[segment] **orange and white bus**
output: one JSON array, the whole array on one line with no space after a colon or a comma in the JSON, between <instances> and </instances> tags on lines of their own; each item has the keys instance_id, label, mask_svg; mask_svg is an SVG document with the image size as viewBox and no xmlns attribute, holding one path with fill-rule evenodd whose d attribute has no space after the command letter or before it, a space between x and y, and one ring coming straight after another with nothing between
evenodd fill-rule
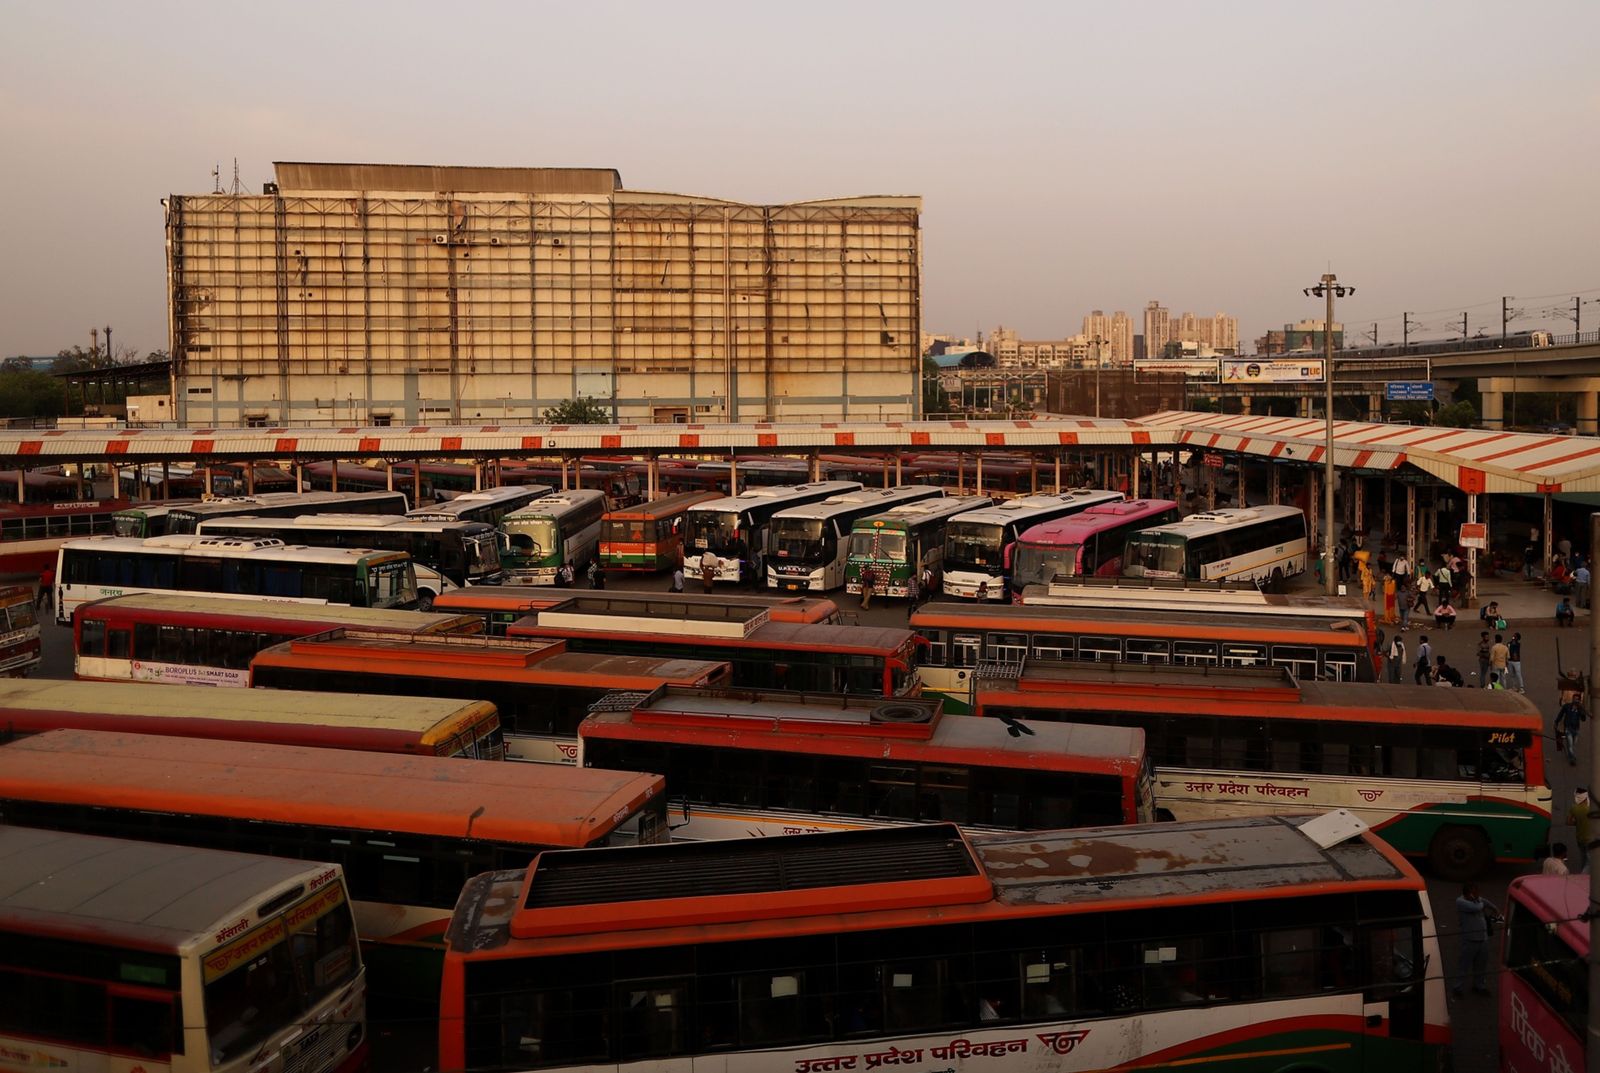
<instances>
[{"instance_id":1,"label":"orange and white bus","mask_svg":"<svg viewBox=\"0 0 1600 1073\"><path fill-rule=\"evenodd\" d=\"M1054 720L1142 728L1156 769L1158 806L1176 819L1200 819L1297 809L1347 809L1405 855L1427 859L1434 872L1452 881L1475 877L1495 862L1528 863L1549 835L1551 794L1543 761L1543 719L1535 706L1519 693L1375 684L1300 683L1284 670L1223 671L1153 666L1140 668L1059 664L1028 668L1019 679L977 683L978 712L1011 720Z\"/></svg>"},{"instance_id":2,"label":"orange and white bus","mask_svg":"<svg viewBox=\"0 0 1600 1073\"><path fill-rule=\"evenodd\" d=\"M1017 606L926 604L911 615L911 625L927 642L921 662L925 689L944 695L955 710L965 711L970 703L973 675L981 662L1028 665L1099 663L1227 668L1286 667L1302 680L1373 682L1378 677L1373 640L1362 620L1236 613L1216 608L1181 608L1176 600L1172 608Z\"/></svg>"},{"instance_id":3,"label":"orange and white bus","mask_svg":"<svg viewBox=\"0 0 1600 1073\"><path fill-rule=\"evenodd\" d=\"M940 701L752 691L719 691L665 687L620 708L606 701L578 727L584 766L664 774L669 797L682 806L672 819L674 839L706 839L814 832L901 823L949 821L971 829L1028 830L1154 821L1152 774L1145 753L1142 729L1036 723L1024 734L998 720L943 715Z\"/></svg>"},{"instance_id":4,"label":"orange and white bus","mask_svg":"<svg viewBox=\"0 0 1600 1073\"><path fill-rule=\"evenodd\" d=\"M35 607L35 596L33 590L24 586L0 587L0 675L11 677L24 677L40 664L42 650L41 631Z\"/></svg>"},{"instance_id":5,"label":"orange and white bus","mask_svg":"<svg viewBox=\"0 0 1600 1073\"><path fill-rule=\"evenodd\" d=\"M0 825L0 860L5 861L5 881L0 886L0 1053L9 1069L25 1070L143 1070L147 1073L213 1073L294 1069L303 1073L354 1073L367 1067L366 978L340 866Z\"/></svg>"},{"instance_id":6,"label":"orange and white bus","mask_svg":"<svg viewBox=\"0 0 1600 1073\"><path fill-rule=\"evenodd\" d=\"M540 849L657 841L667 837L663 780L654 776L529 764L469 763L449 758L80 730L57 730L18 739L0 749L0 823L126 837L341 864L349 880L358 934L367 947L373 994L435 995L444 925L467 877L486 868L523 867Z\"/></svg>"},{"instance_id":7,"label":"orange and white bus","mask_svg":"<svg viewBox=\"0 0 1600 1073\"><path fill-rule=\"evenodd\" d=\"M498 710L509 759L572 765L578 763L577 729L593 702L615 691L651 691L668 684L686 687L717 687L729 684L728 664L665 654L639 656L568 652L565 643L474 636L402 635L354 629L335 629L263 650L252 660L252 683L261 688L465 698L490 703Z\"/></svg>"},{"instance_id":8,"label":"orange and white bus","mask_svg":"<svg viewBox=\"0 0 1600 1073\"><path fill-rule=\"evenodd\" d=\"M655 572L672 569L684 564L684 533L687 512L690 506L723 498L714 492L687 492L628 507L609 511L602 516L599 543L600 566L609 570Z\"/></svg>"},{"instance_id":9,"label":"orange and white bus","mask_svg":"<svg viewBox=\"0 0 1600 1073\"><path fill-rule=\"evenodd\" d=\"M185 737L490 760L504 759L504 745L499 720L493 704L462 699L335 694L309 691L278 693L256 690L203 691L177 685L37 680L29 682L0 682L0 740L58 729L77 729L172 735Z\"/></svg>"},{"instance_id":10,"label":"orange and white bus","mask_svg":"<svg viewBox=\"0 0 1600 1073\"><path fill-rule=\"evenodd\" d=\"M533 613L507 627L507 636L566 640L571 651L713 659L730 663L733 687L890 696L916 695L922 691L918 671L919 637L908 629L774 621L766 610L718 603L683 605L682 617L662 618L625 595L585 594L547 610Z\"/></svg>"},{"instance_id":11,"label":"orange and white bus","mask_svg":"<svg viewBox=\"0 0 1600 1073\"><path fill-rule=\"evenodd\" d=\"M1424 882L1400 855L1368 834L1345 839L1324 829L1344 818L1297 816L967 836L950 824L539 855L530 868L478 876L467 885L448 929L438 1069L599 1070L628 1069L806 1073L908 1069L965 1073L1116 1069L1435 1070L1447 1065L1450 1030L1433 915Z\"/></svg>"},{"instance_id":12,"label":"orange and white bus","mask_svg":"<svg viewBox=\"0 0 1600 1073\"><path fill-rule=\"evenodd\" d=\"M250 661L261 649L340 626L404 634L475 634L483 632L483 620L474 615L430 613L337 604L268 603L172 592L145 592L82 604L74 617L75 675L80 680L152 682L248 688Z\"/></svg>"},{"instance_id":13,"label":"orange and white bus","mask_svg":"<svg viewBox=\"0 0 1600 1073\"><path fill-rule=\"evenodd\" d=\"M37 577L55 565L59 549L70 539L98 535L109 535L114 532L116 515L130 504L125 499L12 504L0 504L0 577L29 576Z\"/></svg>"}]
</instances>

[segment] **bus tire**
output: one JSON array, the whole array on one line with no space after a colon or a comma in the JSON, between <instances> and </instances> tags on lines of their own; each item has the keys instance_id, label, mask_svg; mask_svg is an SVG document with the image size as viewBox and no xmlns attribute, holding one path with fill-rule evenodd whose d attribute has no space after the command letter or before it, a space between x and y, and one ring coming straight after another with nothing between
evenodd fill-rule
<instances>
[{"instance_id":1,"label":"bus tire","mask_svg":"<svg viewBox=\"0 0 1600 1073\"><path fill-rule=\"evenodd\" d=\"M418 589L417 610L424 612L431 611L435 598L435 594L428 590L424 589Z\"/></svg>"},{"instance_id":2,"label":"bus tire","mask_svg":"<svg viewBox=\"0 0 1600 1073\"><path fill-rule=\"evenodd\" d=\"M1493 863L1494 855L1488 839L1479 828L1460 826L1446 826L1436 833L1429 847L1428 857L1431 868L1440 878L1456 882L1463 882L1481 874Z\"/></svg>"},{"instance_id":3,"label":"bus tire","mask_svg":"<svg viewBox=\"0 0 1600 1073\"><path fill-rule=\"evenodd\" d=\"M1155 814L1156 821L1164 823L1172 822L1176 822L1174 814L1170 810L1163 808L1157 808Z\"/></svg>"}]
</instances>

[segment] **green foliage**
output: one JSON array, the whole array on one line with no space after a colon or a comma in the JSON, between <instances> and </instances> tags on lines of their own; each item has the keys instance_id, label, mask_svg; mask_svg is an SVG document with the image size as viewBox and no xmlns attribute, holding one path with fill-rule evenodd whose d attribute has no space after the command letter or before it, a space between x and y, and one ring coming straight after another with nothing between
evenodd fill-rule
<instances>
[{"instance_id":1,"label":"green foliage","mask_svg":"<svg viewBox=\"0 0 1600 1073\"><path fill-rule=\"evenodd\" d=\"M1433 413L1433 403L1425 401L1400 401L1392 404L1390 412L1390 421L1415 425L1427 425L1432 423Z\"/></svg>"},{"instance_id":2,"label":"green foliage","mask_svg":"<svg viewBox=\"0 0 1600 1073\"><path fill-rule=\"evenodd\" d=\"M1463 428L1476 426L1478 422L1478 412L1471 402L1463 400L1441 407L1433 416L1433 424L1440 426Z\"/></svg>"},{"instance_id":3,"label":"green foliage","mask_svg":"<svg viewBox=\"0 0 1600 1073\"><path fill-rule=\"evenodd\" d=\"M583 424L612 424L611 414L601 403L590 397L579 397L545 409L542 416L546 423L566 425Z\"/></svg>"},{"instance_id":4,"label":"green foliage","mask_svg":"<svg viewBox=\"0 0 1600 1073\"><path fill-rule=\"evenodd\" d=\"M47 373L15 368L0 371L0 417L57 417L67 412L67 393L64 383Z\"/></svg>"}]
</instances>

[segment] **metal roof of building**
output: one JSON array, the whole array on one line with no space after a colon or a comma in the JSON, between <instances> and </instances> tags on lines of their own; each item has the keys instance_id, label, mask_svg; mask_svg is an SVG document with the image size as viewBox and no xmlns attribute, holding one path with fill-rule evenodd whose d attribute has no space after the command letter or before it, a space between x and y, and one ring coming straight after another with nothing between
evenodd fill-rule
<instances>
[{"instance_id":1,"label":"metal roof of building","mask_svg":"<svg viewBox=\"0 0 1600 1073\"><path fill-rule=\"evenodd\" d=\"M1042 415L1033 419L774 424L474 425L390 427L196 429L0 430L0 465L37 465L81 460L146 461L365 458L490 458L599 452L650 454L806 453L896 449L1045 451L1064 447L1122 447L1212 449L1301 464L1321 464L1324 452L1324 423L1317 419L1168 411L1137 420ZM1356 422L1335 422L1335 463L1342 468L1395 473L1408 465L1465 492L1600 492L1600 438Z\"/></svg>"}]
</instances>

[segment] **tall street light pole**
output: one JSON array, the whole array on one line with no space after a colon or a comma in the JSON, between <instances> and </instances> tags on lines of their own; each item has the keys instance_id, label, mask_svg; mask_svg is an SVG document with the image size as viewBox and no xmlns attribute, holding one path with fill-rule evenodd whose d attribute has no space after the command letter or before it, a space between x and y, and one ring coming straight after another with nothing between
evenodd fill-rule
<instances>
[{"instance_id":1,"label":"tall street light pole","mask_svg":"<svg viewBox=\"0 0 1600 1073\"><path fill-rule=\"evenodd\" d=\"M1334 430L1333 331L1335 298L1353 295L1355 288L1338 284L1336 274L1325 273L1318 284L1303 290L1305 296L1326 297L1326 317L1324 325L1325 430L1324 507L1323 574L1326 594L1331 596L1337 592L1337 580L1334 574L1335 521L1334 516L1334 489L1335 475L1334 452Z\"/></svg>"}]
</instances>

